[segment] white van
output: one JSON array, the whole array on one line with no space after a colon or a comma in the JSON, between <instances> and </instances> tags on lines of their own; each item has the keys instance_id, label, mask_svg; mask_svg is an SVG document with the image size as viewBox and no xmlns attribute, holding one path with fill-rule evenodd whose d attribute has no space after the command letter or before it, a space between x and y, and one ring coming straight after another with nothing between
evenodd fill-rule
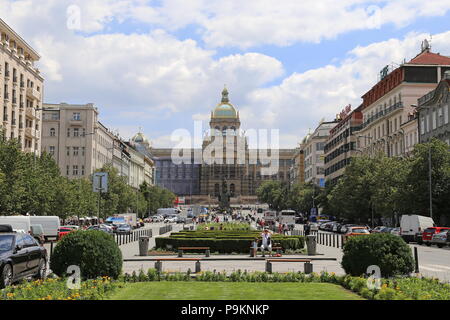
<instances>
[{"instance_id":1,"label":"white van","mask_svg":"<svg viewBox=\"0 0 450 320\"><path fill-rule=\"evenodd\" d=\"M165 219L167 216L174 215L178 215L180 212L181 211L175 208L159 208L161 209L157 209L157 215L162 215Z\"/></svg>"},{"instance_id":2,"label":"white van","mask_svg":"<svg viewBox=\"0 0 450 320\"><path fill-rule=\"evenodd\" d=\"M28 234L31 229L30 225L31 227L30 217L28 216L0 216L0 224L3 225L11 225L11 226L14 231L22 231Z\"/></svg>"},{"instance_id":3,"label":"white van","mask_svg":"<svg viewBox=\"0 0 450 320\"><path fill-rule=\"evenodd\" d=\"M55 238L55 240L57 239L58 235L58 230L60 227L60 221L59 217L55 216L29 216L31 224L36 225L42 225L42 227L44 231L44 236L46 241L50 238Z\"/></svg>"},{"instance_id":4,"label":"white van","mask_svg":"<svg viewBox=\"0 0 450 320\"><path fill-rule=\"evenodd\" d=\"M424 230L435 225L433 219L429 217L417 215L402 215L400 223L400 234L403 239L407 242L416 242L421 240L421 235Z\"/></svg>"}]
</instances>

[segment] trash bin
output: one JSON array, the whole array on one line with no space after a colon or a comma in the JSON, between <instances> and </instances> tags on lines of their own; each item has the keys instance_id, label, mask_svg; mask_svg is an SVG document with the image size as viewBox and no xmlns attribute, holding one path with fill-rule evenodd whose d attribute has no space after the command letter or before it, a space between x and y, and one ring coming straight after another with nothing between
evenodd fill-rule
<instances>
[{"instance_id":1,"label":"trash bin","mask_svg":"<svg viewBox=\"0 0 450 320\"><path fill-rule=\"evenodd\" d=\"M141 236L139 239L139 252L140 256L146 256L148 255L149 243L149 237L147 236Z\"/></svg>"},{"instance_id":2,"label":"trash bin","mask_svg":"<svg viewBox=\"0 0 450 320\"><path fill-rule=\"evenodd\" d=\"M306 238L307 242L307 251L308 255L316 255L316 236L312 235L308 235Z\"/></svg>"}]
</instances>

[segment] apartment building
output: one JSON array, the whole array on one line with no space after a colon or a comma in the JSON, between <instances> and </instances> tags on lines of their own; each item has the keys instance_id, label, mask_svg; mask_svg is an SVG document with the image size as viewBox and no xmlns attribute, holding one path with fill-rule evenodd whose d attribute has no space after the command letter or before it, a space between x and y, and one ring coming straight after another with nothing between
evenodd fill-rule
<instances>
[{"instance_id":1,"label":"apartment building","mask_svg":"<svg viewBox=\"0 0 450 320\"><path fill-rule=\"evenodd\" d=\"M335 121L326 122L324 121L320 122L318 126L312 134L308 134L304 139L302 143L304 146L304 177L306 183L311 182L318 186L325 187L325 157L324 153L325 145L331 130L337 123L336 119Z\"/></svg>"},{"instance_id":2,"label":"apartment building","mask_svg":"<svg viewBox=\"0 0 450 320\"><path fill-rule=\"evenodd\" d=\"M43 84L44 80L35 64L40 58L39 54L0 18L0 32L1 36L0 49L0 99L3 103L0 109L0 129L4 130L7 139L18 139L21 145L22 151L35 153L36 155L40 155L41 145L41 112L42 106Z\"/></svg>"},{"instance_id":3,"label":"apartment building","mask_svg":"<svg viewBox=\"0 0 450 320\"><path fill-rule=\"evenodd\" d=\"M419 99L418 104L418 124L420 136L420 143L431 141L429 140L434 137L445 142L450 146L450 120L449 116L450 102L450 71L446 71L444 75L444 79L442 79L436 89L428 93Z\"/></svg>"},{"instance_id":4,"label":"apartment building","mask_svg":"<svg viewBox=\"0 0 450 320\"><path fill-rule=\"evenodd\" d=\"M113 164L114 142L117 138L98 120L98 109L91 103L84 105L71 105L64 103L59 104L44 104L43 109L42 132L42 150L52 155L60 168L61 174L70 178L87 178L96 170L107 164Z\"/></svg>"},{"instance_id":5,"label":"apartment building","mask_svg":"<svg viewBox=\"0 0 450 320\"><path fill-rule=\"evenodd\" d=\"M303 184L305 181L305 177L304 156L304 147L301 143L299 147L295 149L294 154L292 159L292 163L290 169L290 177L289 175L291 185L296 184Z\"/></svg>"},{"instance_id":6,"label":"apartment building","mask_svg":"<svg viewBox=\"0 0 450 320\"><path fill-rule=\"evenodd\" d=\"M400 156L406 154L405 139L405 128L401 126L410 120L410 115L414 112L418 99L435 88L442 78L445 72L450 69L450 58L432 52L428 43L424 40L421 53L408 62L391 71L387 66L381 71L379 82L363 96L363 122L361 131L359 132L361 147L366 154L373 155L381 151L388 156ZM418 122L410 122L411 127ZM409 131L414 131L414 128L408 128Z\"/></svg>"},{"instance_id":7,"label":"apartment building","mask_svg":"<svg viewBox=\"0 0 450 320\"><path fill-rule=\"evenodd\" d=\"M324 150L325 158L325 175L326 185L334 185L340 177L344 174L345 168L350 162L352 158L360 152L357 148L358 132L361 128L363 117L361 111L362 105L352 111L350 106L347 106L337 117L339 121L330 131L329 137L327 138Z\"/></svg>"}]
</instances>

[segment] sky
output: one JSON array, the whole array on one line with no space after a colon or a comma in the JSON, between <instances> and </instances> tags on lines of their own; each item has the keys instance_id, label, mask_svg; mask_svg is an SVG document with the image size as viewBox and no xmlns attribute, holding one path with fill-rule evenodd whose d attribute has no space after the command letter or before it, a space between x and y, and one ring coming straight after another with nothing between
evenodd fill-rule
<instances>
[{"instance_id":1,"label":"sky","mask_svg":"<svg viewBox=\"0 0 450 320\"><path fill-rule=\"evenodd\" d=\"M194 121L203 121L203 130L207 129L211 112L220 101L224 84L228 88L230 101L239 110L242 129L279 129L281 148L295 148L309 130L314 130L321 120L331 121L349 103L354 109L361 104L361 96L375 84L380 70L387 65L398 65L416 56L424 39L431 40L432 51L450 57L450 1L446 0L276 0L24 0L0 0L0 17L31 45L41 56L38 66L45 80L44 103L94 104L99 109L101 122L127 140L141 129L155 147L170 147L176 144L170 137L176 129L186 129L194 133Z\"/></svg>"}]
</instances>

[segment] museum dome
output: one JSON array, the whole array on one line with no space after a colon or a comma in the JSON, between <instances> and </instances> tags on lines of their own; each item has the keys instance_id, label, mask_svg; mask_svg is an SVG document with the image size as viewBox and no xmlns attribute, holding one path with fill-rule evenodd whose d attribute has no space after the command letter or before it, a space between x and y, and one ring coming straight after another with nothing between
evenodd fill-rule
<instances>
[{"instance_id":1,"label":"museum dome","mask_svg":"<svg viewBox=\"0 0 450 320\"><path fill-rule=\"evenodd\" d=\"M141 144L145 144L150 145L150 143L148 139L146 137L142 132L140 132L133 136L132 141L135 143Z\"/></svg>"},{"instance_id":2,"label":"museum dome","mask_svg":"<svg viewBox=\"0 0 450 320\"><path fill-rule=\"evenodd\" d=\"M238 118L238 113L235 108L229 101L228 96L228 92L226 88L222 91L222 98L221 103L218 104L215 108L212 114L213 119L214 118Z\"/></svg>"}]
</instances>

